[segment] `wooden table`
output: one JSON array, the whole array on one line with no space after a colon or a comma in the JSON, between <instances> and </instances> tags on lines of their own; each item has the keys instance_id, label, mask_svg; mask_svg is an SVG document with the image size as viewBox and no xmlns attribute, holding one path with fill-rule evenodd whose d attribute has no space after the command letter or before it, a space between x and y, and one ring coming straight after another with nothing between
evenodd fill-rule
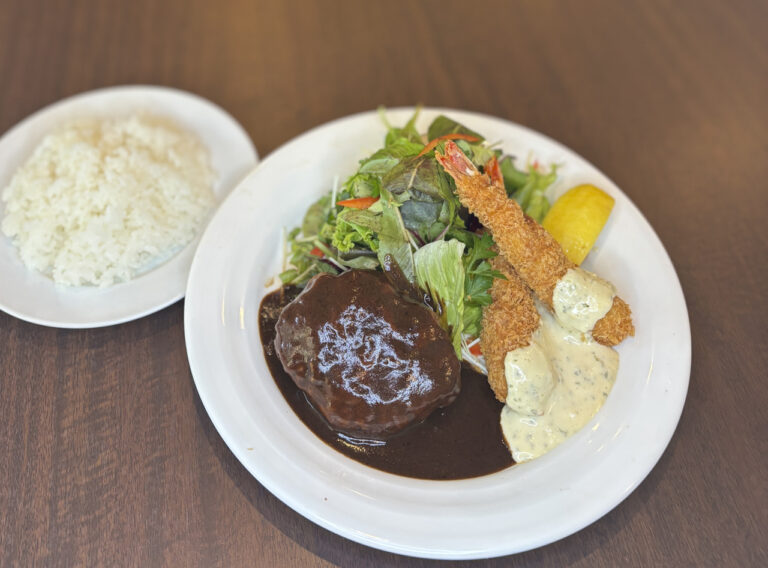
<instances>
[{"instance_id":1,"label":"wooden table","mask_svg":"<svg viewBox=\"0 0 768 568\"><path fill-rule=\"evenodd\" d=\"M768 5L764 2L422 2L271 2L136 1L126 2L2 0L0 8L0 132L49 103L78 92L115 84L160 84L193 91L225 107L245 126L262 156L299 133L331 119L378 106L425 104L475 110L517 121L561 141L598 166L626 192L658 232L678 271L689 308L693 343L693 364L687 403L674 439L644 483L607 516L571 537L525 554L478 562L479 566L764 565L768 562L768 436L768 303L765 285L768 275ZM138 321L101 329L65 330L36 326L0 312L0 565L429 566L431 561L402 557L360 546L316 526L278 501L241 467L214 429L197 395L187 362L183 330L183 301Z\"/></svg>"}]
</instances>

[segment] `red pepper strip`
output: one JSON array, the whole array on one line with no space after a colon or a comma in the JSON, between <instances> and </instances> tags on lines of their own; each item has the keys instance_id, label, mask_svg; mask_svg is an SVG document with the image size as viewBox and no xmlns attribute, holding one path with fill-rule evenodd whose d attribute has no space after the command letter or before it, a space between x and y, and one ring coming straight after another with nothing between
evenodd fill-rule
<instances>
[{"instance_id":1,"label":"red pepper strip","mask_svg":"<svg viewBox=\"0 0 768 568\"><path fill-rule=\"evenodd\" d=\"M471 142L476 142L480 140L478 137L466 134L458 133L452 133L440 136L430 141L421 151L416 157L419 157L433 150L439 142L446 140L457 140L455 139L465 140Z\"/></svg>"},{"instance_id":2,"label":"red pepper strip","mask_svg":"<svg viewBox=\"0 0 768 568\"><path fill-rule=\"evenodd\" d=\"M482 355L482 352L481 347L479 342L472 345L469 349L470 353L476 356L478 356Z\"/></svg>"},{"instance_id":3,"label":"red pepper strip","mask_svg":"<svg viewBox=\"0 0 768 568\"><path fill-rule=\"evenodd\" d=\"M377 197L362 197L356 198L343 200L336 203L336 205L358 209L367 209L372 205L380 199Z\"/></svg>"},{"instance_id":4,"label":"red pepper strip","mask_svg":"<svg viewBox=\"0 0 768 568\"><path fill-rule=\"evenodd\" d=\"M486 163L484 167L485 173L489 175L491 182L497 187L504 188L504 182L502 173L496 155Z\"/></svg>"},{"instance_id":5,"label":"red pepper strip","mask_svg":"<svg viewBox=\"0 0 768 568\"><path fill-rule=\"evenodd\" d=\"M311 255L322 258L324 255L323 251L319 248L318 247L314 247L309 253Z\"/></svg>"}]
</instances>

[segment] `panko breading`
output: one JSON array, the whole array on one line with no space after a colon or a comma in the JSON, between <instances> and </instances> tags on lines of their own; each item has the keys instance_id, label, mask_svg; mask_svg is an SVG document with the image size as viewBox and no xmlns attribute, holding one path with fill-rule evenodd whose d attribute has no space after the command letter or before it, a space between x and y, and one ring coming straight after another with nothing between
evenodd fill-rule
<instances>
[{"instance_id":1,"label":"panko breading","mask_svg":"<svg viewBox=\"0 0 768 568\"><path fill-rule=\"evenodd\" d=\"M484 309L480 342L488 373L488 381L498 401L505 402L507 395L507 386L504 363L507 352L529 345L533 334L538 327L540 319L530 290L513 269L502 257L498 256L491 260L492 267L502 273L507 279L494 279L490 292L493 302Z\"/></svg>"},{"instance_id":2,"label":"panko breading","mask_svg":"<svg viewBox=\"0 0 768 568\"><path fill-rule=\"evenodd\" d=\"M618 344L628 336L634 336L634 328L631 317L631 311L629 305L623 300L615 295L611 309L603 318L596 322L592 330L592 336L597 342L607 346L613 346Z\"/></svg>"},{"instance_id":3,"label":"panko breading","mask_svg":"<svg viewBox=\"0 0 768 568\"><path fill-rule=\"evenodd\" d=\"M514 268L517 273L543 303L551 310L554 290L558 282L569 269L577 267L565 255L561 247L547 231L523 212L518 203L509 198L504 189L490 179L488 175L481 174L474 165L452 141L445 145L445 154L435 153L437 160L456 183L459 199L491 232L501 254ZM592 334L599 343L609 346L616 345L629 335L635 335L629 307L622 299L616 297L610 310L594 327L599 332Z\"/></svg>"}]
</instances>

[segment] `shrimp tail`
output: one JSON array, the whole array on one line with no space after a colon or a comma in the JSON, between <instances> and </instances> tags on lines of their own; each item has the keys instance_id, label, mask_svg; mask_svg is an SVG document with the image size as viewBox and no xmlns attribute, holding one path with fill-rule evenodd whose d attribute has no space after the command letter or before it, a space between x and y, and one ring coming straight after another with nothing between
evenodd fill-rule
<instances>
[{"instance_id":1,"label":"shrimp tail","mask_svg":"<svg viewBox=\"0 0 768 568\"><path fill-rule=\"evenodd\" d=\"M446 171L450 175L455 179L461 179L467 176L481 175L475 166L458 147L453 141L447 141L445 148L445 154L435 153L436 158Z\"/></svg>"},{"instance_id":2,"label":"shrimp tail","mask_svg":"<svg viewBox=\"0 0 768 568\"><path fill-rule=\"evenodd\" d=\"M493 156L490 160L488 160L484 167L484 172L488 175L490 180L493 185L506 191L503 176L497 157Z\"/></svg>"}]
</instances>

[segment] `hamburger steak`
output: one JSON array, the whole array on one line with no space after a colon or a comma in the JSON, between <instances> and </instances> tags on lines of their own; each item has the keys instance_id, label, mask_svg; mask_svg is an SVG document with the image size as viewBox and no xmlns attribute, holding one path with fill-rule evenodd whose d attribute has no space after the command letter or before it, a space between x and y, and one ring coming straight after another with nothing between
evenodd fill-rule
<instances>
[{"instance_id":1,"label":"hamburger steak","mask_svg":"<svg viewBox=\"0 0 768 568\"><path fill-rule=\"evenodd\" d=\"M320 274L312 279L301 294L283 309L276 324L275 349L285 370L332 427L349 435L366 438L382 439L426 418L436 408L448 406L460 391L460 363L446 332L440 327L433 312L425 306L401 297L380 272L351 270L338 276Z\"/></svg>"}]
</instances>

